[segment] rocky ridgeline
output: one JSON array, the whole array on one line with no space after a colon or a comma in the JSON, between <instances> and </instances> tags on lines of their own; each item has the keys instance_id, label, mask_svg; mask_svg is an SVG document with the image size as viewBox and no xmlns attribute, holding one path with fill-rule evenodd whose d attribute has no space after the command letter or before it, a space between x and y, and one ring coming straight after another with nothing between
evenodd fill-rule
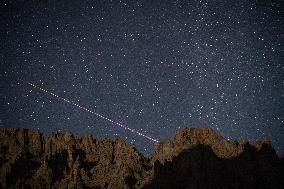
<instances>
[{"instance_id":1,"label":"rocky ridgeline","mask_svg":"<svg viewBox=\"0 0 284 189\"><path fill-rule=\"evenodd\" d=\"M113 141L107 139L95 140L90 135L79 138L69 133L53 133L45 140L42 134L28 129L9 129L0 129L0 188L64 188L68 189L83 188L187 188L271 188L283 188L284 184L283 179L284 168L283 160L277 156L269 141L265 140L252 145L247 142L227 141L211 129L205 128L187 128L180 130L172 141L160 142L151 156L146 158L131 145L127 144L120 138Z\"/></svg>"}]
</instances>

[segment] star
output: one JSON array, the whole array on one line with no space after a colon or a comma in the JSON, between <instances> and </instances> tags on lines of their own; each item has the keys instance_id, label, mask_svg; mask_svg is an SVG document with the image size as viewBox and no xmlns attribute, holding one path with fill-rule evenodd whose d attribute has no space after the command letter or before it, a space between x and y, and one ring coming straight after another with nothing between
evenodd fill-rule
<instances>
[{"instance_id":1,"label":"star","mask_svg":"<svg viewBox=\"0 0 284 189\"><path fill-rule=\"evenodd\" d=\"M89 133L97 138L108 137L112 138L121 137L128 143L134 144L144 155L150 155L156 144L148 140L143 135L163 141L171 138L179 128L206 125L231 140L246 138L253 142L267 136L271 139L278 153L284 152L283 64L281 57L283 46L282 23L280 7L277 3L253 2L242 0L236 2L231 0L225 4L218 1L179 1L172 3L165 1L156 1L152 3L145 1L106 1L102 4L98 1L85 0L84 2L71 1L34 3L27 1L22 2L8 1L2 2L1 11L3 15L1 31L1 69L0 78L1 98L0 127L22 127L35 129L47 134L58 130L82 134ZM63 102L63 98L113 121L129 128L123 129L107 120L95 116L69 103ZM29 82L59 96L57 98L20 81Z\"/></svg>"}]
</instances>

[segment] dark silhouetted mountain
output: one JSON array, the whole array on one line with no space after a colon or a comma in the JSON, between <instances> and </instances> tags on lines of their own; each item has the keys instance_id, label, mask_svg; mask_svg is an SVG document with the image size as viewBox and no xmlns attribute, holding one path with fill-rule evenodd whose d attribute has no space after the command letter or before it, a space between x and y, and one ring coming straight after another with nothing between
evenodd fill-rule
<instances>
[{"instance_id":1,"label":"dark silhouetted mountain","mask_svg":"<svg viewBox=\"0 0 284 189\"><path fill-rule=\"evenodd\" d=\"M0 188L64 188L68 189L83 188L113 188L118 189L123 188L184 188L188 189L219 188L284 188L283 177L284 170L283 157L279 159L269 140L264 140L252 145L247 142L228 141L220 136L211 129L205 128L186 128L179 131L173 140L158 143L155 152L147 159L132 146L127 144L120 138L113 141L107 139L95 140L89 135L80 138L69 133L53 133L45 140L42 134L28 129L18 129L10 128L0 130Z\"/></svg>"}]
</instances>

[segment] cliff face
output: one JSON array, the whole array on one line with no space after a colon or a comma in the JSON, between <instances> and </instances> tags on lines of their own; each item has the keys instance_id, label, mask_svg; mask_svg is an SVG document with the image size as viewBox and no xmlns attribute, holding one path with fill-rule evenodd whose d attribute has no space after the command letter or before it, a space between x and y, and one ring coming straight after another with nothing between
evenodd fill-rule
<instances>
[{"instance_id":1,"label":"cliff face","mask_svg":"<svg viewBox=\"0 0 284 189\"><path fill-rule=\"evenodd\" d=\"M283 159L279 159L269 141L262 141L253 145L245 142L227 141L212 130L207 128L202 129L186 129L180 130L172 141L160 142L151 156L147 159L131 145L126 144L119 138L114 141L104 139L97 141L90 136L79 138L69 133L55 133L44 139L41 133L36 133L27 129L0 129L0 188L107 188L283 188Z\"/></svg>"},{"instance_id":2,"label":"cliff face","mask_svg":"<svg viewBox=\"0 0 284 189\"><path fill-rule=\"evenodd\" d=\"M234 188L283 188L283 165L272 147L270 141L264 140L252 145L247 142L227 141L212 130L208 128L198 129L191 128L180 130L172 141L159 143L154 153L150 158L152 165L152 176L150 180L143 188Z\"/></svg>"}]
</instances>

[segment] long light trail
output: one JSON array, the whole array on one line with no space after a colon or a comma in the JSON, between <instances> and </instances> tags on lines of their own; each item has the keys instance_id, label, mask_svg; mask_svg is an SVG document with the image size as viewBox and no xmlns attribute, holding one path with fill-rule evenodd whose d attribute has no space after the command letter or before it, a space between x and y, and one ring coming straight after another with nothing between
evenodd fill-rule
<instances>
[{"instance_id":1,"label":"long light trail","mask_svg":"<svg viewBox=\"0 0 284 189\"><path fill-rule=\"evenodd\" d=\"M69 100L59 96L49 91L34 84L30 82L26 82L26 81L24 82L31 86L44 92L55 97L68 103L83 110L95 115L107 121L112 123L113 124L121 127L132 132L144 137L154 142L159 142L158 140L144 134L138 131L137 131L119 123L108 118L99 114L88 109Z\"/></svg>"}]
</instances>

